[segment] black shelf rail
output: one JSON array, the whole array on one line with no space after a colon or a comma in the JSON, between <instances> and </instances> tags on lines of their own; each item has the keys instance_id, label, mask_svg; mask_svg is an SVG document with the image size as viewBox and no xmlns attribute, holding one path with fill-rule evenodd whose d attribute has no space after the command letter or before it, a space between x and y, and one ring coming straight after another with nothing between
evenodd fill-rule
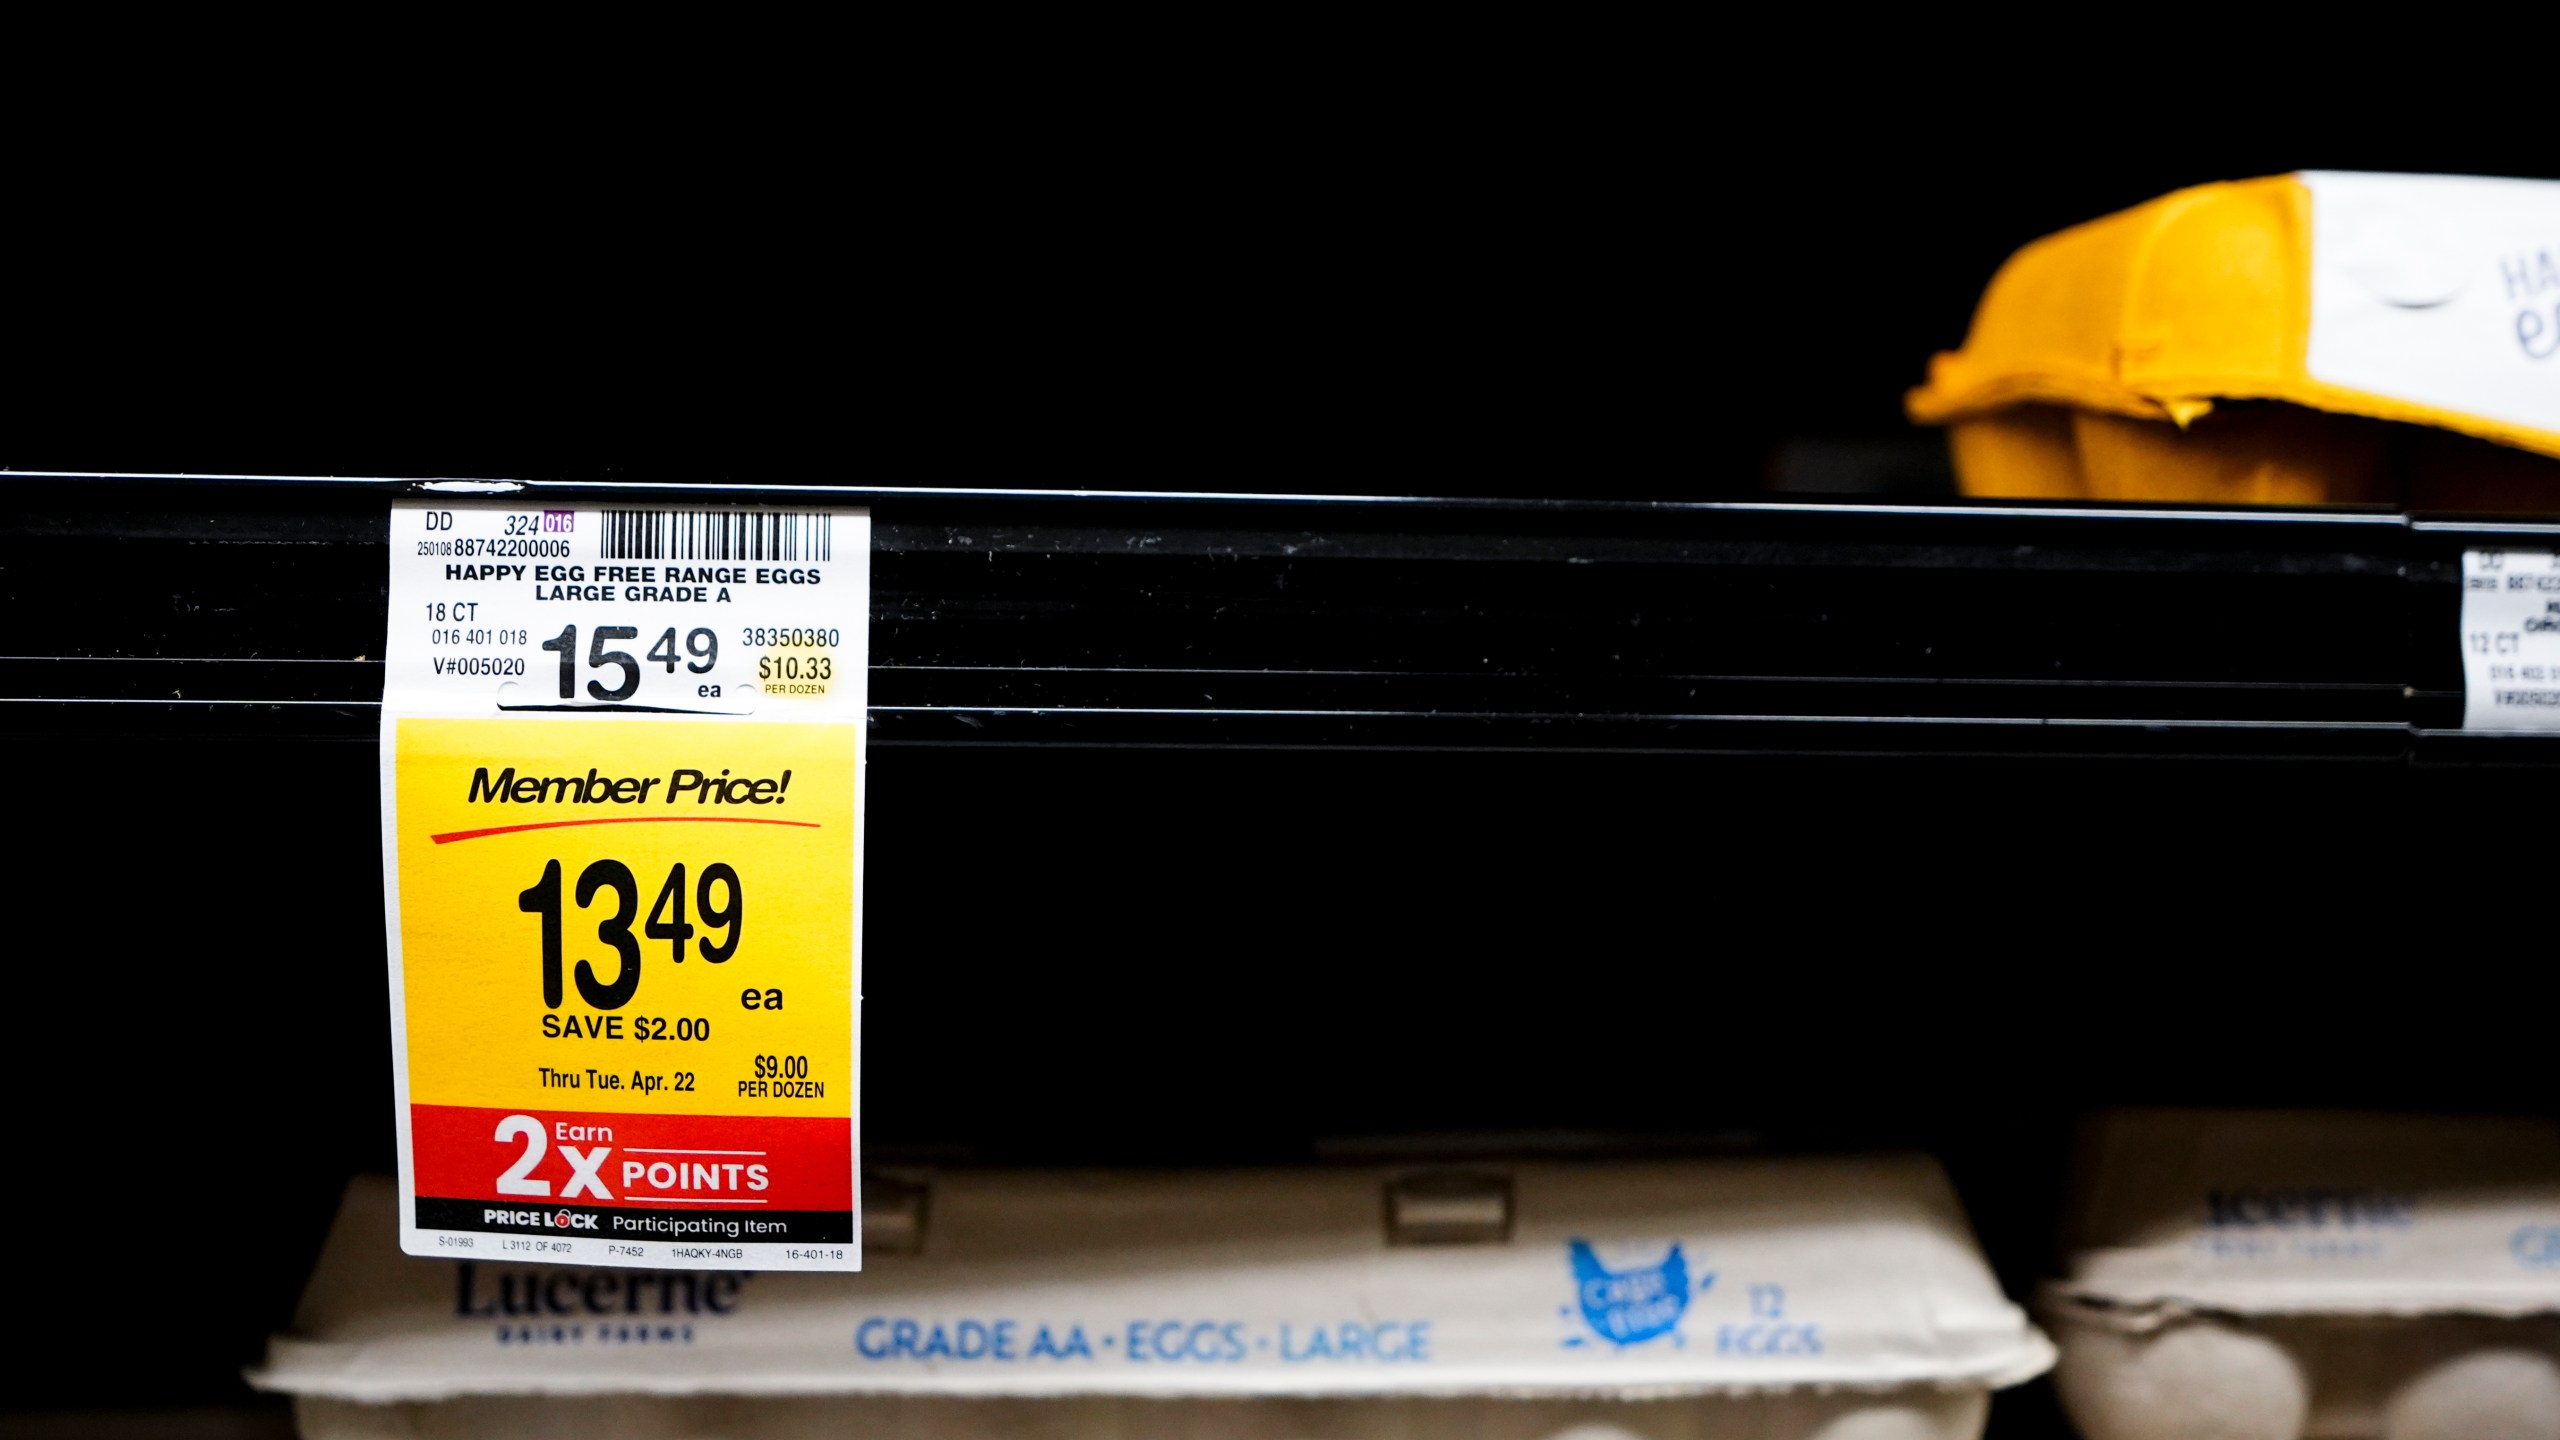
<instances>
[{"instance_id":1,"label":"black shelf rail","mask_svg":"<svg viewBox=\"0 0 2560 1440\"><path fill-rule=\"evenodd\" d=\"M875 514L872 724L881 745L1085 745L1810 753L2156 755L2538 764L2560 760L2560 741L2459 735L2458 571L2465 547L2560 547L2560 526L2353 510L1779 503L1661 504L770 486L669 486L11 473L0 476L0 590L19 638L0 659L0 724L18 730L372 739L381 678L388 502L403 494L696 508L863 504Z\"/></svg>"}]
</instances>

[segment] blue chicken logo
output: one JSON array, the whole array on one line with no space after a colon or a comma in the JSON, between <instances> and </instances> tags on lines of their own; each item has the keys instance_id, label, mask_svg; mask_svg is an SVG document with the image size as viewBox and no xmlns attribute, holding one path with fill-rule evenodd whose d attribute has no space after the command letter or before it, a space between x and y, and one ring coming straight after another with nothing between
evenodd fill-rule
<instances>
[{"instance_id":1,"label":"blue chicken logo","mask_svg":"<svg viewBox=\"0 0 2560 1440\"><path fill-rule=\"evenodd\" d=\"M1674 1242L1660 1263L1620 1270L1606 1268L1589 1242L1578 1239L1569 1242L1569 1255L1582 1315L1595 1333L1623 1348L1674 1332L1685 1312L1692 1292L1687 1262L1679 1243ZM1714 1282L1711 1274L1697 1287L1702 1290Z\"/></svg>"}]
</instances>

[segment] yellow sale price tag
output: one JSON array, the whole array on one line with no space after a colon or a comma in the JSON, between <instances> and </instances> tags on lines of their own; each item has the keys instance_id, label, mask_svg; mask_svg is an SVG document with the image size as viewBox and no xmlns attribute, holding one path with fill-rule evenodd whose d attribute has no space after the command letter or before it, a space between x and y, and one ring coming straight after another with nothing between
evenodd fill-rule
<instances>
[{"instance_id":1,"label":"yellow sale price tag","mask_svg":"<svg viewBox=\"0 0 2560 1440\"><path fill-rule=\"evenodd\" d=\"M858 775L852 726L557 720L405 720L398 722L397 810L411 1104L508 1108L572 1102L585 1109L711 1115L850 1115L853 914L843 900L854 878Z\"/></svg>"},{"instance_id":2,"label":"yellow sale price tag","mask_svg":"<svg viewBox=\"0 0 2560 1440\"><path fill-rule=\"evenodd\" d=\"M395 507L385 708L384 813L405 1249L411 1253L675 1268L858 1269L858 1047L868 519L861 512L652 511L426 502Z\"/></svg>"}]
</instances>

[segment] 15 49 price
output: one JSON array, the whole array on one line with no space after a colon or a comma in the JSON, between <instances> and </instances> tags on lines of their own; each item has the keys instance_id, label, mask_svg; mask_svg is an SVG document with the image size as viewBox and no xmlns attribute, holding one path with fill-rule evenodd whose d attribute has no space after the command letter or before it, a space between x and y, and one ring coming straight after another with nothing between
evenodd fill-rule
<instances>
[{"instance_id":1,"label":"15 49 price","mask_svg":"<svg viewBox=\"0 0 2560 1440\"><path fill-rule=\"evenodd\" d=\"M662 664L668 676L675 674L679 666L696 675L707 675L717 664L719 646L717 634L705 626L686 631L679 651L677 628L667 627L639 659L617 642L637 642L642 632L633 626L599 626L594 628L583 660L590 671L611 673L615 677L609 685L602 677L586 680L585 691L591 699L603 702L627 702L638 692L644 662ZM538 648L558 654L557 695L563 701L576 697L579 626L569 625Z\"/></svg>"}]
</instances>

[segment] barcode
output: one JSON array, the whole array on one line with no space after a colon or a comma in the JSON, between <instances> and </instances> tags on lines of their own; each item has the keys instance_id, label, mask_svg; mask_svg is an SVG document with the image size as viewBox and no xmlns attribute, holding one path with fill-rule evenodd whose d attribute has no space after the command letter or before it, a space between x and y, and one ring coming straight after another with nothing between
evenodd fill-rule
<instances>
[{"instance_id":1,"label":"barcode","mask_svg":"<svg viewBox=\"0 0 2560 1440\"><path fill-rule=\"evenodd\" d=\"M600 557L609 560L725 560L822 562L831 560L831 514L819 513L609 511L602 512Z\"/></svg>"}]
</instances>

